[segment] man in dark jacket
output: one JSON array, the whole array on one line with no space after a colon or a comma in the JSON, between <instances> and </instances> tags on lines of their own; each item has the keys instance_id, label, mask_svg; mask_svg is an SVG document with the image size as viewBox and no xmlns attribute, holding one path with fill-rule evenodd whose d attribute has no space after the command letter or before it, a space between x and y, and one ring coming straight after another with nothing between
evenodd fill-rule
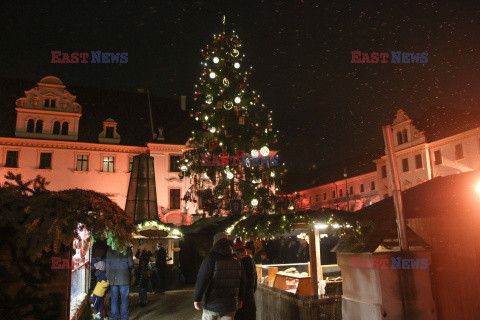
<instances>
[{"instance_id":1,"label":"man in dark jacket","mask_svg":"<svg viewBox=\"0 0 480 320\"><path fill-rule=\"evenodd\" d=\"M254 261L247 253L246 248L237 248L235 252L237 256L240 260L245 273L246 284L245 287L245 297L243 301L243 306L236 312L235 316L235 320L256 320L256 314L255 293L257 286L257 277L256 266Z\"/></svg>"},{"instance_id":2,"label":"man in dark jacket","mask_svg":"<svg viewBox=\"0 0 480 320\"><path fill-rule=\"evenodd\" d=\"M163 247L162 243L158 243L157 245L157 249L155 252L155 267L158 281L156 291L161 293L165 291L166 289L166 282L167 264L167 260L169 260L167 257L167 252L165 248Z\"/></svg>"},{"instance_id":3,"label":"man in dark jacket","mask_svg":"<svg viewBox=\"0 0 480 320\"><path fill-rule=\"evenodd\" d=\"M240 262L233 254L232 249L233 245L231 241L227 239L224 233L215 234L214 241L214 245L207 257L203 261L197 276L194 299L194 307L198 310L202 310L202 299L204 302L202 320L233 320L237 309L241 308L245 293L245 275Z\"/></svg>"},{"instance_id":4,"label":"man in dark jacket","mask_svg":"<svg viewBox=\"0 0 480 320\"><path fill-rule=\"evenodd\" d=\"M110 286L111 304L111 320L128 320L129 318L128 302L130 278L131 269L133 268L133 256L131 248L127 249L127 253L120 253L120 252L109 247L106 257L106 273ZM121 301L120 312L118 304L119 295Z\"/></svg>"}]
</instances>

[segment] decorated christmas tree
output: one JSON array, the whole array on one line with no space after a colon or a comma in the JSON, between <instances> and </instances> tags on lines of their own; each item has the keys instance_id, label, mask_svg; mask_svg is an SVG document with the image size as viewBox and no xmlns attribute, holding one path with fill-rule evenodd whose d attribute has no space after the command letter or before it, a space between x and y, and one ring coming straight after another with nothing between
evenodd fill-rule
<instances>
[{"instance_id":1,"label":"decorated christmas tree","mask_svg":"<svg viewBox=\"0 0 480 320\"><path fill-rule=\"evenodd\" d=\"M202 50L203 57L201 74L195 88L194 107L190 114L199 124L197 131L193 131L188 143L190 150L185 153L180 166L183 172L180 176L192 179L192 186L185 196L183 200L196 202L199 198L205 210L211 213L231 212L244 213L260 212L264 213L278 211L277 196L284 170L275 152L270 150L278 138L272 126L272 112L261 101L260 96L249 84L252 67L247 67L244 60L245 55L242 51L242 44L237 34L223 32L213 36L213 41Z\"/></svg>"}]
</instances>

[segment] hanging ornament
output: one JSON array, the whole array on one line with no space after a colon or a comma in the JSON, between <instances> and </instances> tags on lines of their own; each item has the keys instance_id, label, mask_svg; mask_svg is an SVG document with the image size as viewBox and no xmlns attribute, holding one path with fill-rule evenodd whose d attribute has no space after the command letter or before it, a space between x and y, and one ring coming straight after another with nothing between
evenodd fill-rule
<instances>
[{"instance_id":1,"label":"hanging ornament","mask_svg":"<svg viewBox=\"0 0 480 320\"><path fill-rule=\"evenodd\" d=\"M226 78L224 78L223 81L223 85L227 87L230 85L228 84L230 84L228 79Z\"/></svg>"},{"instance_id":2,"label":"hanging ornament","mask_svg":"<svg viewBox=\"0 0 480 320\"><path fill-rule=\"evenodd\" d=\"M246 89L246 85L242 83L239 85L239 89L242 91L244 91Z\"/></svg>"},{"instance_id":3,"label":"hanging ornament","mask_svg":"<svg viewBox=\"0 0 480 320\"><path fill-rule=\"evenodd\" d=\"M216 140L211 140L209 143L209 148L212 150L216 148L218 144Z\"/></svg>"},{"instance_id":4,"label":"hanging ornament","mask_svg":"<svg viewBox=\"0 0 480 320\"><path fill-rule=\"evenodd\" d=\"M206 96L206 102L207 104L211 104L213 101L213 99L212 94L211 96L210 94Z\"/></svg>"},{"instance_id":5,"label":"hanging ornament","mask_svg":"<svg viewBox=\"0 0 480 320\"><path fill-rule=\"evenodd\" d=\"M219 62L219 58L218 57L214 57L212 61L216 64Z\"/></svg>"},{"instance_id":6,"label":"hanging ornament","mask_svg":"<svg viewBox=\"0 0 480 320\"><path fill-rule=\"evenodd\" d=\"M209 74L210 78L214 79L216 76L215 72L212 72Z\"/></svg>"},{"instance_id":7,"label":"hanging ornament","mask_svg":"<svg viewBox=\"0 0 480 320\"><path fill-rule=\"evenodd\" d=\"M238 57L239 53L240 52L236 49L233 49L231 55L234 57Z\"/></svg>"},{"instance_id":8,"label":"hanging ornament","mask_svg":"<svg viewBox=\"0 0 480 320\"><path fill-rule=\"evenodd\" d=\"M210 127L210 132L213 133L215 133L216 130L213 126L211 129Z\"/></svg>"},{"instance_id":9,"label":"hanging ornament","mask_svg":"<svg viewBox=\"0 0 480 320\"><path fill-rule=\"evenodd\" d=\"M236 69L240 68L240 65L237 61L235 64L234 62L234 66Z\"/></svg>"},{"instance_id":10,"label":"hanging ornament","mask_svg":"<svg viewBox=\"0 0 480 320\"><path fill-rule=\"evenodd\" d=\"M239 116L239 124L241 125L245 125L245 117L241 116L240 118Z\"/></svg>"},{"instance_id":11,"label":"hanging ornament","mask_svg":"<svg viewBox=\"0 0 480 320\"><path fill-rule=\"evenodd\" d=\"M230 101L225 101L224 103L224 107L227 111L228 110L232 109L233 105L234 104Z\"/></svg>"},{"instance_id":12,"label":"hanging ornament","mask_svg":"<svg viewBox=\"0 0 480 320\"><path fill-rule=\"evenodd\" d=\"M259 156L259 154L257 150L251 150L251 156L255 158Z\"/></svg>"},{"instance_id":13,"label":"hanging ornament","mask_svg":"<svg viewBox=\"0 0 480 320\"><path fill-rule=\"evenodd\" d=\"M237 96L237 98L236 96L234 100L235 102L235 103L239 104L241 102L241 98Z\"/></svg>"},{"instance_id":14,"label":"hanging ornament","mask_svg":"<svg viewBox=\"0 0 480 320\"><path fill-rule=\"evenodd\" d=\"M229 172L226 172L227 179L233 179L234 176L232 172L228 171Z\"/></svg>"},{"instance_id":15,"label":"hanging ornament","mask_svg":"<svg viewBox=\"0 0 480 320\"><path fill-rule=\"evenodd\" d=\"M182 165L180 169L182 169L180 170L185 172L187 170L187 166L186 165Z\"/></svg>"},{"instance_id":16,"label":"hanging ornament","mask_svg":"<svg viewBox=\"0 0 480 320\"><path fill-rule=\"evenodd\" d=\"M269 148L266 146L262 147L260 150L260 154L265 157L269 155Z\"/></svg>"},{"instance_id":17,"label":"hanging ornament","mask_svg":"<svg viewBox=\"0 0 480 320\"><path fill-rule=\"evenodd\" d=\"M275 173L273 170L270 174L270 175L272 178L275 177Z\"/></svg>"},{"instance_id":18,"label":"hanging ornament","mask_svg":"<svg viewBox=\"0 0 480 320\"><path fill-rule=\"evenodd\" d=\"M257 206L258 204L258 200L257 199L253 199L251 202L252 207L253 206Z\"/></svg>"},{"instance_id":19,"label":"hanging ornament","mask_svg":"<svg viewBox=\"0 0 480 320\"><path fill-rule=\"evenodd\" d=\"M239 116L240 115L240 111L241 107L239 106L234 106L235 112L236 112L236 116Z\"/></svg>"},{"instance_id":20,"label":"hanging ornament","mask_svg":"<svg viewBox=\"0 0 480 320\"><path fill-rule=\"evenodd\" d=\"M222 105L222 101L218 101L216 107L216 108L221 109Z\"/></svg>"},{"instance_id":21,"label":"hanging ornament","mask_svg":"<svg viewBox=\"0 0 480 320\"><path fill-rule=\"evenodd\" d=\"M268 179L267 178L263 178L262 180L262 184L263 186L267 186L268 184Z\"/></svg>"}]
</instances>

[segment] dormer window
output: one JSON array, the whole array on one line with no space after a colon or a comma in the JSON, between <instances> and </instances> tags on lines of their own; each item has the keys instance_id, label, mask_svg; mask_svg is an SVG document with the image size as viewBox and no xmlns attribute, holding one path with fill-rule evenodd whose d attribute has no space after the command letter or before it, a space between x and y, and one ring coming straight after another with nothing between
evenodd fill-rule
<instances>
[{"instance_id":1,"label":"dormer window","mask_svg":"<svg viewBox=\"0 0 480 320\"><path fill-rule=\"evenodd\" d=\"M120 136L117 131L117 124L114 120L109 118L103 122L103 130L99 135L99 142L102 143L111 143L116 144L120 143Z\"/></svg>"},{"instance_id":2,"label":"dormer window","mask_svg":"<svg viewBox=\"0 0 480 320\"><path fill-rule=\"evenodd\" d=\"M397 134L397 144L400 145L403 143L403 137L401 131L398 131Z\"/></svg>"},{"instance_id":3,"label":"dormer window","mask_svg":"<svg viewBox=\"0 0 480 320\"><path fill-rule=\"evenodd\" d=\"M37 120L35 128L35 133L42 133L43 131L43 121L41 120Z\"/></svg>"},{"instance_id":4,"label":"dormer window","mask_svg":"<svg viewBox=\"0 0 480 320\"><path fill-rule=\"evenodd\" d=\"M55 108L56 104L56 99L44 99L44 107L49 108Z\"/></svg>"},{"instance_id":5,"label":"dormer window","mask_svg":"<svg viewBox=\"0 0 480 320\"><path fill-rule=\"evenodd\" d=\"M408 142L408 133L407 129L405 129L397 131L397 145L400 145Z\"/></svg>"},{"instance_id":6,"label":"dormer window","mask_svg":"<svg viewBox=\"0 0 480 320\"><path fill-rule=\"evenodd\" d=\"M59 121L55 121L53 125L53 132L52 130L53 135L59 135L60 133L60 123Z\"/></svg>"},{"instance_id":7,"label":"dormer window","mask_svg":"<svg viewBox=\"0 0 480 320\"><path fill-rule=\"evenodd\" d=\"M403 143L409 142L408 141L408 136L407 129L405 129L402 131L403 139Z\"/></svg>"},{"instance_id":8,"label":"dormer window","mask_svg":"<svg viewBox=\"0 0 480 320\"><path fill-rule=\"evenodd\" d=\"M27 123L27 127L26 132L31 133L35 132L34 131L35 125L35 121L33 119L29 119Z\"/></svg>"}]
</instances>

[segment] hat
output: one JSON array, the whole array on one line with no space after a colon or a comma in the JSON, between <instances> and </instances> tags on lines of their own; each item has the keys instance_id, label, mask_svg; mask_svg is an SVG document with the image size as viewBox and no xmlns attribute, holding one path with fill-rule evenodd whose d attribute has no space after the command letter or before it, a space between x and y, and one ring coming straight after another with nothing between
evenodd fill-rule
<instances>
[{"instance_id":1,"label":"hat","mask_svg":"<svg viewBox=\"0 0 480 320\"><path fill-rule=\"evenodd\" d=\"M106 267L105 263L104 261L100 261L94 264L94 268L98 270L105 271Z\"/></svg>"},{"instance_id":2,"label":"hat","mask_svg":"<svg viewBox=\"0 0 480 320\"><path fill-rule=\"evenodd\" d=\"M220 233L215 234L213 238L213 242L215 243L219 240L223 238L225 238L226 239L227 237L226 233L222 232L218 232Z\"/></svg>"}]
</instances>

